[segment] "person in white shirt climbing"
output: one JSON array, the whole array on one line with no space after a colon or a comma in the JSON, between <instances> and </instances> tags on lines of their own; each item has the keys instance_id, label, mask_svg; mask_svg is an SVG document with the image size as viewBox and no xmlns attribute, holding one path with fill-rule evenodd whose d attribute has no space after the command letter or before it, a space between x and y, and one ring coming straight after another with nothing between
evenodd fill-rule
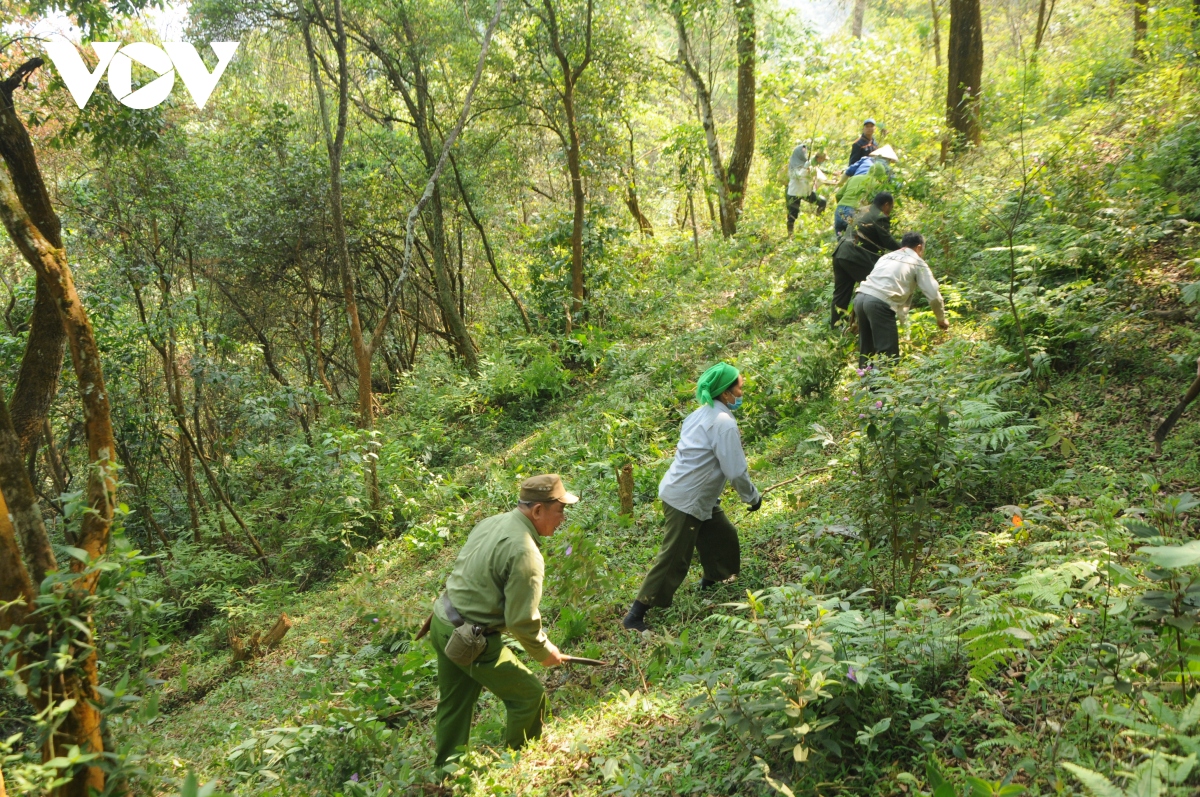
<instances>
[{"instance_id":1,"label":"person in white shirt climbing","mask_svg":"<svg viewBox=\"0 0 1200 797\"><path fill-rule=\"evenodd\" d=\"M740 545L737 531L720 507L720 497L728 481L753 512L761 507L761 494L752 482L733 411L741 405L744 380L735 367L722 362L704 372L697 384L696 397L701 406L684 419L675 458L658 488L663 507L665 534L659 553L622 625L629 630L648 631L644 616L649 607L670 607L674 595L688 573L694 552L698 550L703 569L702 590L727 579L740 572Z\"/></svg>"},{"instance_id":2,"label":"person in white shirt climbing","mask_svg":"<svg viewBox=\"0 0 1200 797\"><path fill-rule=\"evenodd\" d=\"M918 232L908 232L902 237L900 249L880 257L870 274L859 284L854 302L854 310L859 329L860 367L864 367L873 355L885 355L893 359L899 358L899 343L898 322L904 322L913 297L918 288L925 294L940 329L945 330L949 327L939 286L929 266L923 259L926 239Z\"/></svg>"}]
</instances>

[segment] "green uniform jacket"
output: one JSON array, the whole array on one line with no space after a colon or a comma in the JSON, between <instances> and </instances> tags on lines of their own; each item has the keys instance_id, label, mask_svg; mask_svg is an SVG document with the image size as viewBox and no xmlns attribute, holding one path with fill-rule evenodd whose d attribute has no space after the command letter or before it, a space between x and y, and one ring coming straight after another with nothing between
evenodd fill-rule
<instances>
[{"instance_id":1,"label":"green uniform jacket","mask_svg":"<svg viewBox=\"0 0 1200 797\"><path fill-rule=\"evenodd\" d=\"M504 630L516 639L533 659L540 662L546 658L548 638L542 628L539 608L544 576L544 563L537 533L531 521L518 509L484 519L472 530L447 580L446 590L452 605L466 621ZM448 623L441 606L441 600L434 604L434 613Z\"/></svg>"}]
</instances>

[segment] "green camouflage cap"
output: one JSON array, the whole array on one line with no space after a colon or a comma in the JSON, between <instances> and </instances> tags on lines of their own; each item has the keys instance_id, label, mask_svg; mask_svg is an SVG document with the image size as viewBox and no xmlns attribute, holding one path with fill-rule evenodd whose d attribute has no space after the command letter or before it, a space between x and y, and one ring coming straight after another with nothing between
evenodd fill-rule
<instances>
[{"instance_id":1,"label":"green camouflage cap","mask_svg":"<svg viewBox=\"0 0 1200 797\"><path fill-rule=\"evenodd\" d=\"M580 499L575 495L567 492L559 475L555 474L542 474L527 479L521 484L519 497L521 501L534 502L556 500L566 504L575 504Z\"/></svg>"}]
</instances>

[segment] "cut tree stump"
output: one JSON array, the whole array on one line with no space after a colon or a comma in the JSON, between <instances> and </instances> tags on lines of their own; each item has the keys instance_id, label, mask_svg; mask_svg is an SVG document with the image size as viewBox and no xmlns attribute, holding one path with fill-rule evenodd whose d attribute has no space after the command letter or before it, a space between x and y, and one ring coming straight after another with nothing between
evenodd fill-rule
<instances>
[{"instance_id":1,"label":"cut tree stump","mask_svg":"<svg viewBox=\"0 0 1200 797\"><path fill-rule=\"evenodd\" d=\"M632 516L634 508L633 493L634 489L633 466L630 462L617 470L618 493L620 502L620 515L627 516Z\"/></svg>"},{"instance_id":2,"label":"cut tree stump","mask_svg":"<svg viewBox=\"0 0 1200 797\"><path fill-rule=\"evenodd\" d=\"M275 648L292 627L293 623L286 613L281 613L280 617L272 628L263 636L260 631L252 634L248 641L244 642L238 637L231 633L229 637L230 648L233 652L232 662L240 662L252 660L267 650Z\"/></svg>"}]
</instances>

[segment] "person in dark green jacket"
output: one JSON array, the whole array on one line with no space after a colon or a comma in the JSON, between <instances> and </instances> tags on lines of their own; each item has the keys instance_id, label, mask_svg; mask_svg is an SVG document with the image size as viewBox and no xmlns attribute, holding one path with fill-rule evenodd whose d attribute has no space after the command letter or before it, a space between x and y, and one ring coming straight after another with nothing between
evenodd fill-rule
<instances>
[{"instance_id":1,"label":"person in dark green jacket","mask_svg":"<svg viewBox=\"0 0 1200 797\"><path fill-rule=\"evenodd\" d=\"M540 550L540 538L551 536L563 521L565 508L579 499L565 490L561 478L554 473L529 478L521 485L517 509L485 519L473 528L449 575L443 595L435 603L429 623L429 637L437 655L439 699L436 715L435 767L442 772L450 758L468 745L475 707L483 687L505 702L507 713L506 744L514 749L540 736L546 704L543 684L500 639L503 631L518 641L528 655L546 667L556 666L566 659L543 631L539 609L544 575L544 562ZM487 646L467 667L457 664L446 655L446 646L457 627L467 623L482 627L486 632Z\"/></svg>"},{"instance_id":2,"label":"person in dark green jacket","mask_svg":"<svg viewBox=\"0 0 1200 797\"><path fill-rule=\"evenodd\" d=\"M874 196L870 206L854 215L847 232L834 249L833 260L834 283L830 322L831 328L836 329L850 312L849 307L854 294L855 285L869 276L876 262L882 255L900 249L900 244L890 234L891 214L894 207L894 196L888 192L880 192Z\"/></svg>"}]
</instances>

